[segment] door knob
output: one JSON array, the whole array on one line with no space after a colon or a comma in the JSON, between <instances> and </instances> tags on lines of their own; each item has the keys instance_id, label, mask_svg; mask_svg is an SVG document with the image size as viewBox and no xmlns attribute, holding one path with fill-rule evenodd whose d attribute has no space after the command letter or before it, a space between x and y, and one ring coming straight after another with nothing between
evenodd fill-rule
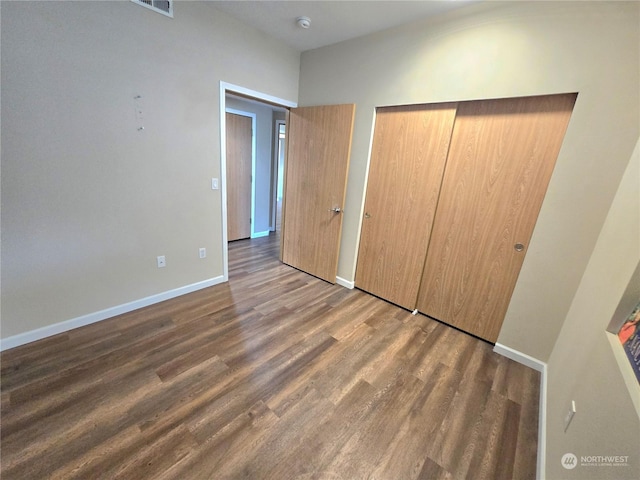
<instances>
[{"instance_id":1,"label":"door knob","mask_svg":"<svg viewBox=\"0 0 640 480\"><path fill-rule=\"evenodd\" d=\"M344 211L339 207L335 207L330 209L328 210L330 211L334 211L332 212L339 213Z\"/></svg>"},{"instance_id":2,"label":"door knob","mask_svg":"<svg viewBox=\"0 0 640 480\"><path fill-rule=\"evenodd\" d=\"M514 246L514 249L518 252L522 252L524 249L524 245L520 243L516 243Z\"/></svg>"},{"instance_id":3,"label":"door knob","mask_svg":"<svg viewBox=\"0 0 640 480\"><path fill-rule=\"evenodd\" d=\"M366 219L371 218L371 215L367 212L365 212L364 216Z\"/></svg>"}]
</instances>

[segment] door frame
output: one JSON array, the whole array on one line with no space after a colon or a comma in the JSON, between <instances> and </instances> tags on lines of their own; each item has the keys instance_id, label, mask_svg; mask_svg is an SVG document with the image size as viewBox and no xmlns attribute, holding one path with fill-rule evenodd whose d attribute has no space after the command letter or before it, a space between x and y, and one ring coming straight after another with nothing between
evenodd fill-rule
<instances>
[{"instance_id":1,"label":"door frame","mask_svg":"<svg viewBox=\"0 0 640 480\"><path fill-rule=\"evenodd\" d=\"M256 127L257 115L254 113L226 107L225 112L241 116L252 118L251 151L251 194L250 231L250 238L255 238L255 230L254 226L255 212L255 195L256 155ZM225 135L225 151L226 149L226 133ZM225 156L225 166L226 164L226 154ZM225 125L225 133L226 131L226 123Z\"/></svg>"},{"instance_id":2,"label":"door frame","mask_svg":"<svg viewBox=\"0 0 640 480\"><path fill-rule=\"evenodd\" d=\"M271 201L274 206L270 222L270 231L276 231L277 221L277 200L278 180L280 173L284 176L284 164L281 172L279 165L279 156L280 150L279 143L279 132L281 124L285 126L285 138L286 136L286 120L277 119L274 123L273 148L272 166L273 170L272 181L272 189L273 193ZM286 150L286 144L283 148ZM283 197L284 195L284 188L283 190Z\"/></svg>"},{"instance_id":3,"label":"door frame","mask_svg":"<svg viewBox=\"0 0 640 480\"><path fill-rule=\"evenodd\" d=\"M261 92L253 90L226 82L220 80L220 127L219 131L220 149L220 192L221 196L222 240L223 282L228 282L228 247L227 224L226 155L226 94L237 94L282 107L287 108L294 108L298 106L297 102L280 98Z\"/></svg>"}]
</instances>

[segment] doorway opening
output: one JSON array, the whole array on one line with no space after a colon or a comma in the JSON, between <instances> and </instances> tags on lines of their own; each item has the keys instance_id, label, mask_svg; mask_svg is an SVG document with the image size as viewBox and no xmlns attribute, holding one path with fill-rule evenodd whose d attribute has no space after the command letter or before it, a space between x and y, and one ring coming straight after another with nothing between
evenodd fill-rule
<instances>
[{"instance_id":1,"label":"doorway opening","mask_svg":"<svg viewBox=\"0 0 640 480\"><path fill-rule=\"evenodd\" d=\"M227 203L230 190L227 160L227 126L226 115L229 109L255 114L256 120L252 134L255 145L255 159L251 175L251 238L266 236L273 232L279 232L281 227L281 209L284 193L282 189L287 116L289 108L298 106L295 102L283 99L235 85L221 82L220 87L221 163L220 178L222 221L223 274L224 281L228 281L228 244L229 240L228 231L231 213Z\"/></svg>"}]
</instances>

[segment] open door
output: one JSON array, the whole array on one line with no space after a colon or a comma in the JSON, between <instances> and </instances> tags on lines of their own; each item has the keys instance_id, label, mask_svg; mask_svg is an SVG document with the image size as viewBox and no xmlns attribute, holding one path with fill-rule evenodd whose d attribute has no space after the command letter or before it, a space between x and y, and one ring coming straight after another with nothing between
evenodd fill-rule
<instances>
[{"instance_id":1,"label":"open door","mask_svg":"<svg viewBox=\"0 0 640 480\"><path fill-rule=\"evenodd\" d=\"M343 213L355 110L355 104L295 108L290 110L287 140L287 153L285 185L285 201L283 209L282 254L283 262L329 282L335 283L343 218Z\"/></svg>"}]
</instances>

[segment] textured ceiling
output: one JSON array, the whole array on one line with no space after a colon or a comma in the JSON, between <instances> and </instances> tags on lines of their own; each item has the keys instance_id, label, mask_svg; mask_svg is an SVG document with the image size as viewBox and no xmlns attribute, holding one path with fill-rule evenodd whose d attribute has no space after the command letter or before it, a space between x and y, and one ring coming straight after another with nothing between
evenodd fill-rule
<instances>
[{"instance_id":1,"label":"textured ceiling","mask_svg":"<svg viewBox=\"0 0 640 480\"><path fill-rule=\"evenodd\" d=\"M304 51L336 43L393 27L430 16L436 15L468 5L475 1L427 1L423 0L405 1L368 0L350 1L309 0L305 1L219 1L215 0L210 2L215 7L271 36L279 39L298 51ZM311 28L303 29L295 25L298 16L308 16L311 20Z\"/></svg>"}]
</instances>

